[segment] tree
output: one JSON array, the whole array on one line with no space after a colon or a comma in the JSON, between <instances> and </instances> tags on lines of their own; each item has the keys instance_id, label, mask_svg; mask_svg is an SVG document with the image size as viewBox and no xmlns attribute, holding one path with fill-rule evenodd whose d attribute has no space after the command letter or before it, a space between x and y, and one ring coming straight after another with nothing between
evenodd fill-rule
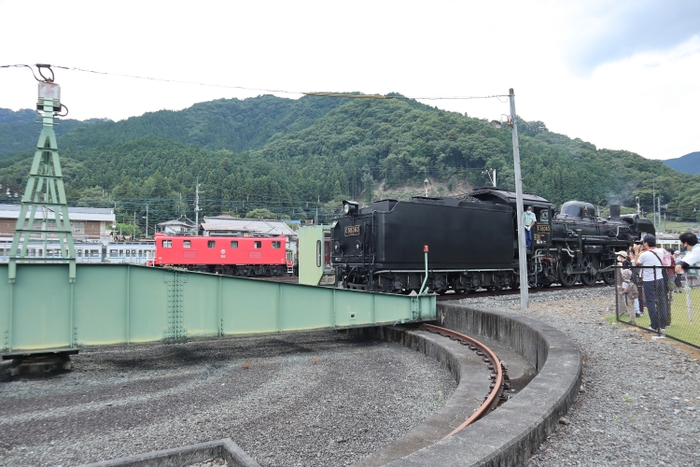
<instances>
[{"instance_id":1,"label":"tree","mask_svg":"<svg viewBox=\"0 0 700 467\"><path fill-rule=\"evenodd\" d=\"M256 219L260 218L265 219L274 219L278 217L275 213L267 209L262 208L258 208L253 210L246 213L245 218L251 218Z\"/></svg>"}]
</instances>

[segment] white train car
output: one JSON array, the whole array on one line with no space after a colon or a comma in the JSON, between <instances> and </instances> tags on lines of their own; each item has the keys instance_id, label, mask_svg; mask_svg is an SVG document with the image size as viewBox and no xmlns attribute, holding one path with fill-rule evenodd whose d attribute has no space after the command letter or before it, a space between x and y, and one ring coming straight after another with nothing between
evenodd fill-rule
<instances>
[{"instance_id":1,"label":"white train car","mask_svg":"<svg viewBox=\"0 0 700 467\"><path fill-rule=\"evenodd\" d=\"M110 242L105 245L98 242L75 242L74 245L77 263L124 263L145 265L154 258L155 251L155 242ZM27 258L60 258L64 255L56 241L32 241L27 244ZM12 240L0 240L0 263L8 263L12 244Z\"/></svg>"}]
</instances>

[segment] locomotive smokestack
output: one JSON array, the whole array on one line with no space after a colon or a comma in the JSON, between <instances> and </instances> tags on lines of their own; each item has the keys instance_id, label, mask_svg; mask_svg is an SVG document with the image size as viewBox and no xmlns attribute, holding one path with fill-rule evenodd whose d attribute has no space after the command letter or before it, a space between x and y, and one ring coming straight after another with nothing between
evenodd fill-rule
<instances>
[{"instance_id":1,"label":"locomotive smokestack","mask_svg":"<svg viewBox=\"0 0 700 467\"><path fill-rule=\"evenodd\" d=\"M610 217L614 219L619 219L620 217L620 205L610 205Z\"/></svg>"}]
</instances>

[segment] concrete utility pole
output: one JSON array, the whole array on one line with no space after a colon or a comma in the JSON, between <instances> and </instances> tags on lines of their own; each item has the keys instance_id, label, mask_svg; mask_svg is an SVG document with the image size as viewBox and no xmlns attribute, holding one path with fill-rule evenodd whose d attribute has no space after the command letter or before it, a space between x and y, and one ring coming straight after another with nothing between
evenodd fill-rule
<instances>
[{"instance_id":1,"label":"concrete utility pole","mask_svg":"<svg viewBox=\"0 0 700 467\"><path fill-rule=\"evenodd\" d=\"M514 169L516 196L516 206L518 241L518 247L520 278L521 304L521 309L527 309L529 300L527 261L526 252L526 246L523 214L524 216L523 202L522 179L521 172L519 146L516 115L514 99L514 90L511 88L509 92L512 133L512 139L514 162Z\"/></svg>"},{"instance_id":2,"label":"concrete utility pole","mask_svg":"<svg viewBox=\"0 0 700 467\"><path fill-rule=\"evenodd\" d=\"M147 204L146 207L146 217L145 215L146 223L146 238L148 238L149 226L149 208Z\"/></svg>"},{"instance_id":3,"label":"concrete utility pole","mask_svg":"<svg viewBox=\"0 0 700 467\"><path fill-rule=\"evenodd\" d=\"M198 235L199 229L198 215L201 210L199 206L199 189L200 185L197 177L196 186L195 207L194 212L195 210L195 235Z\"/></svg>"}]
</instances>

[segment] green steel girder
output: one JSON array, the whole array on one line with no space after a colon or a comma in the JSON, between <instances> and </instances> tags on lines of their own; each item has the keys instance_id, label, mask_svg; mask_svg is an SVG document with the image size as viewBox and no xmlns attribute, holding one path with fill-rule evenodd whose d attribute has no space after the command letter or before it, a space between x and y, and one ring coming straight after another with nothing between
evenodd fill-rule
<instances>
[{"instance_id":1,"label":"green steel girder","mask_svg":"<svg viewBox=\"0 0 700 467\"><path fill-rule=\"evenodd\" d=\"M430 295L413 297L271 282L125 264L78 264L74 283L66 281L67 264L16 264L16 282L0 281L0 355L73 349L91 346L121 345L154 342L175 342L191 339L327 329L339 329L364 326L434 320L436 315L436 296ZM0 264L0 275L7 274L8 264Z\"/></svg>"}]
</instances>

